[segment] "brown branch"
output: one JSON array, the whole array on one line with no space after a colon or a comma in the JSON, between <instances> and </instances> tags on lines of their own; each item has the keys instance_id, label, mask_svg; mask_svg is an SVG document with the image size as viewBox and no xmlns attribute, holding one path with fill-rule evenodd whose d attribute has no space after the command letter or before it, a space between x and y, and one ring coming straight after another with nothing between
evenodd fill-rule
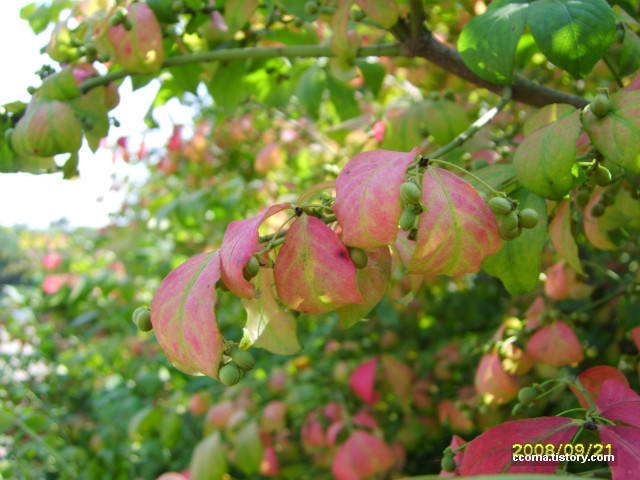
<instances>
[{"instance_id":1,"label":"brown branch","mask_svg":"<svg viewBox=\"0 0 640 480\"><path fill-rule=\"evenodd\" d=\"M449 72L461 78L501 95L505 86L490 82L479 77L466 66L457 50L439 41L430 33L430 32L420 38L413 38L404 44L406 49L405 55L415 57L422 57ZM512 88L512 99L529 105L540 107L555 103L564 103L579 108L585 107L588 103L585 99L579 96L553 89L525 79L516 75Z\"/></svg>"}]
</instances>

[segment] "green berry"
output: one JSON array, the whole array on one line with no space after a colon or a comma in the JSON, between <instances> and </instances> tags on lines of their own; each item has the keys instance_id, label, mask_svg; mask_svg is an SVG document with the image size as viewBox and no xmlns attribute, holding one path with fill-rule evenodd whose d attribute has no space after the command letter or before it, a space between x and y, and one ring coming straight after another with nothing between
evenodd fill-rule
<instances>
[{"instance_id":1,"label":"green berry","mask_svg":"<svg viewBox=\"0 0 640 480\"><path fill-rule=\"evenodd\" d=\"M255 359L253 355L249 352L245 350L240 349L236 346L232 346L229 352L230 356L238 367L242 370L247 371L253 369L255 366Z\"/></svg>"},{"instance_id":2,"label":"green berry","mask_svg":"<svg viewBox=\"0 0 640 480\"><path fill-rule=\"evenodd\" d=\"M601 199L602 203L606 206L610 206L614 204L615 202L615 193L608 190L603 195Z\"/></svg>"},{"instance_id":3,"label":"green berry","mask_svg":"<svg viewBox=\"0 0 640 480\"><path fill-rule=\"evenodd\" d=\"M8 142L10 142L12 133L13 133L14 128L10 128L4 131L4 139Z\"/></svg>"},{"instance_id":4,"label":"green berry","mask_svg":"<svg viewBox=\"0 0 640 480\"><path fill-rule=\"evenodd\" d=\"M512 240L520 236L521 232L521 227L517 227L516 229L508 231L505 231L499 228L499 233L502 239L507 240L507 241Z\"/></svg>"},{"instance_id":5,"label":"green berry","mask_svg":"<svg viewBox=\"0 0 640 480\"><path fill-rule=\"evenodd\" d=\"M413 182L408 181L401 184L400 189L400 194L401 198L405 203L410 204L418 204L421 200L421 191L419 186Z\"/></svg>"},{"instance_id":6,"label":"green berry","mask_svg":"<svg viewBox=\"0 0 640 480\"><path fill-rule=\"evenodd\" d=\"M441 99L441 95L440 92L435 91L431 91L433 92L430 92L428 98L432 101L437 101Z\"/></svg>"},{"instance_id":7,"label":"green berry","mask_svg":"<svg viewBox=\"0 0 640 480\"><path fill-rule=\"evenodd\" d=\"M241 373L239 367L235 363L231 362L223 366L219 370L218 375L220 382L227 386L232 386L238 383L241 377Z\"/></svg>"},{"instance_id":8,"label":"green berry","mask_svg":"<svg viewBox=\"0 0 640 480\"><path fill-rule=\"evenodd\" d=\"M414 226L416 218L416 214L414 213L412 208L405 209L400 218L399 223L400 227L403 231L407 231L411 230Z\"/></svg>"},{"instance_id":9,"label":"green berry","mask_svg":"<svg viewBox=\"0 0 640 480\"><path fill-rule=\"evenodd\" d=\"M611 103L606 93L598 93L592 101L590 105L590 109L597 117L601 118L607 115L610 109Z\"/></svg>"},{"instance_id":10,"label":"green berry","mask_svg":"<svg viewBox=\"0 0 640 480\"><path fill-rule=\"evenodd\" d=\"M310 15L314 15L318 13L319 11L319 6L317 2L311 0L305 3L305 12Z\"/></svg>"},{"instance_id":11,"label":"green berry","mask_svg":"<svg viewBox=\"0 0 640 480\"><path fill-rule=\"evenodd\" d=\"M453 89L449 88L447 89L446 89L444 93L444 97L446 100L455 101L455 92Z\"/></svg>"},{"instance_id":12,"label":"green berry","mask_svg":"<svg viewBox=\"0 0 640 480\"><path fill-rule=\"evenodd\" d=\"M260 264L258 260L255 256L252 256L243 269L243 277L248 281L255 277L259 272Z\"/></svg>"},{"instance_id":13,"label":"green berry","mask_svg":"<svg viewBox=\"0 0 640 480\"><path fill-rule=\"evenodd\" d=\"M531 208L525 208L519 213L518 218L519 218L518 225L523 228L529 229L533 228L538 224L539 218L538 213L535 209Z\"/></svg>"},{"instance_id":14,"label":"green berry","mask_svg":"<svg viewBox=\"0 0 640 480\"><path fill-rule=\"evenodd\" d=\"M511 411L511 415L513 416L517 416L523 414L526 406L521 403L516 403L513 407Z\"/></svg>"},{"instance_id":15,"label":"green berry","mask_svg":"<svg viewBox=\"0 0 640 480\"><path fill-rule=\"evenodd\" d=\"M590 194L588 190L583 189L578 191L574 199L576 204L579 206L583 207L587 205L590 199Z\"/></svg>"},{"instance_id":16,"label":"green berry","mask_svg":"<svg viewBox=\"0 0 640 480\"><path fill-rule=\"evenodd\" d=\"M518 399L522 404L527 405L534 403L538 396L539 392L537 388L530 386L521 389L518 393Z\"/></svg>"},{"instance_id":17,"label":"green berry","mask_svg":"<svg viewBox=\"0 0 640 480\"><path fill-rule=\"evenodd\" d=\"M517 229L519 224L519 219L517 214L513 210L500 219L500 227L505 231L511 231Z\"/></svg>"},{"instance_id":18,"label":"green berry","mask_svg":"<svg viewBox=\"0 0 640 480\"><path fill-rule=\"evenodd\" d=\"M356 247L348 247L349 254L352 261L357 269L361 269L365 268L368 262L368 258L366 253L363 249Z\"/></svg>"},{"instance_id":19,"label":"green berry","mask_svg":"<svg viewBox=\"0 0 640 480\"><path fill-rule=\"evenodd\" d=\"M604 214L606 207L603 203L598 203L592 207L591 212L591 216L594 217L600 217Z\"/></svg>"},{"instance_id":20,"label":"green berry","mask_svg":"<svg viewBox=\"0 0 640 480\"><path fill-rule=\"evenodd\" d=\"M625 30L624 26L620 25L618 25L618 27L616 31L616 39L617 43L623 43L625 36Z\"/></svg>"},{"instance_id":21,"label":"green berry","mask_svg":"<svg viewBox=\"0 0 640 480\"><path fill-rule=\"evenodd\" d=\"M446 472L450 473L455 472L455 471L457 467L456 463L453 457L453 455L449 454L445 454L442 459L441 462L441 468Z\"/></svg>"},{"instance_id":22,"label":"green berry","mask_svg":"<svg viewBox=\"0 0 640 480\"><path fill-rule=\"evenodd\" d=\"M505 198L501 197L494 197L489 200L488 205L492 212L497 215L506 215L512 211L514 206L512 202Z\"/></svg>"},{"instance_id":23,"label":"green berry","mask_svg":"<svg viewBox=\"0 0 640 480\"><path fill-rule=\"evenodd\" d=\"M132 316L133 323L137 326L140 331L145 332L152 330L153 326L152 327L150 311L147 307L140 307L135 309Z\"/></svg>"},{"instance_id":24,"label":"green berry","mask_svg":"<svg viewBox=\"0 0 640 480\"><path fill-rule=\"evenodd\" d=\"M410 230L408 236L407 234L407 239L411 241L416 241L417 237L417 233L419 232L415 228Z\"/></svg>"},{"instance_id":25,"label":"green berry","mask_svg":"<svg viewBox=\"0 0 640 480\"><path fill-rule=\"evenodd\" d=\"M602 186L608 186L611 182L611 172L607 168L602 165L598 165L593 172L594 180L597 185Z\"/></svg>"}]
</instances>

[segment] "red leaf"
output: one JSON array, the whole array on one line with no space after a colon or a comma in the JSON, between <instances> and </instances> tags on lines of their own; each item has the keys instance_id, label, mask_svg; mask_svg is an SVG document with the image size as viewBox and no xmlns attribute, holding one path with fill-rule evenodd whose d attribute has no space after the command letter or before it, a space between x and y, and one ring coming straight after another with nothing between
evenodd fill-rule
<instances>
[{"instance_id":1,"label":"red leaf","mask_svg":"<svg viewBox=\"0 0 640 480\"><path fill-rule=\"evenodd\" d=\"M356 480L369 477L383 473L393 467L395 460L394 452L381 438L361 430L355 430L349 437L340 447L337 452L332 465L332 472L337 480Z\"/></svg>"},{"instance_id":2,"label":"red leaf","mask_svg":"<svg viewBox=\"0 0 640 480\"><path fill-rule=\"evenodd\" d=\"M597 399L597 404L600 415L610 420L625 423L640 429L640 396L630 388L614 378L610 378L604 382Z\"/></svg>"},{"instance_id":3,"label":"red leaf","mask_svg":"<svg viewBox=\"0 0 640 480\"><path fill-rule=\"evenodd\" d=\"M215 285L220 276L220 262L219 251L204 253L191 258L169 273L162 282L153 299L151 306L151 319L158 342L163 349L169 361L180 370L189 374L202 373L216 380L224 346L214 310L217 299Z\"/></svg>"},{"instance_id":4,"label":"red leaf","mask_svg":"<svg viewBox=\"0 0 640 480\"><path fill-rule=\"evenodd\" d=\"M258 241L258 229L261 223L267 218L287 208L291 208L291 203L283 203L269 207L253 218L233 221L228 226L220 249L222 276L224 283L233 293L242 298L252 298L255 293L255 287L243 277L243 269L249 260L260 248Z\"/></svg>"},{"instance_id":5,"label":"red leaf","mask_svg":"<svg viewBox=\"0 0 640 480\"><path fill-rule=\"evenodd\" d=\"M631 427L619 426L599 426L600 439L602 444L611 444L615 460L615 462L608 462L612 472L612 480L636 480L640 471L640 430Z\"/></svg>"},{"instance_id":6,"label":"red leaf","mask_svg":"<svg viewBox=\"0 0 640 480\"><path fill-rule=\"evenodd\" d=\"M470 476L475 475L499 473L554 473L560 462L545 462L539 465L519 465L513 462L513 444L538 443L550 443L555 445L570 442L581 422L567 417L539 417L539 418L508 422L499 425L488 430L469 443L465 451L463 462L460 468L460 474Z\"/></svg>"},{"instance_id":7,"label":"red leaf","mask_svg":"<svg viewBox=\"0 0 640 480\"><path fill-rule=\"evenodd\" d=\"M553 366L558 367L577 364L583 360L583 353L582 348L573 330L561 321L557 321L541 328L531 337L527 345L527 353L532 356L534 360Z\"/></svg>"},{"instance_id":8,"label":"red leaf","mask_svg":"<svg viewBox=\"0 0 640 480\"><path fill-rule=\"evenodd\" d=\"M373 248L392 244L396 237L399 218L402 212L399 191L400 186L404 180L406 168L416 157L421 150L416 147L409 153L384 150L375 150L358 154L347 163L336 179L336 198L333 208L343 231L342 239L346 245L364 248Z\"/></svg>"},{"instance_id":9,"label":"red leaf","mask_svg":"<svg viewBox=\"0 0 640 480\"><path fill-rule=\"evenodd\" d=\"M604 382L612 378L618 380L626 386L629 386L628 380L620 370L614 367L602 365L590 368L581 373L578 377L582 385L595 402L597 398ZM570 388L576 396L582 408L592 408L584 396L573 384L570 384Z\"/></svg>"},{"instance_id":10,"label":"red leaf","mask_svg":"<svg viewBox=\"0 0 640 480\"><path fill-rule=\"evenodd\" d=\"M349 379L349 384L354 392L368 404L374 404L378 397L378 394L374 391L375 377L375 373L378 361L377 357L372 359L361 364L353 371Z\"/></svg>"},{"instance_id":11,"label":"red leaf","mask_svg":"<svg viewBox=\"0 0 640 480\"><path fill-rule=\"evenodd\" d=\"M292 309L307 313L323 313L334 310L343 305L363 302L357 286L356 271L347 249L335 233L327 225L317 218L302 214L292 225L279 252L275 263L274 272L277 293L283 304Z\"/></svg>"},{"instance_id":12,"label":"red leaf","mask_svg":"<svg viewBox=\"0 0 640 480\"><path fill-rule=\"evenodd\" d=\"M479 272L483 259L497 252L501 247L496 218L480 195L469 183L447 170L431 167L424 173L422 198L426 211L419 216L418 234L416 244L416 250L409 267L410 273L423 273L453 275Z\"/></svg>"},{"instance_id":13,"label":"red leaf","mask_svg":"<svg viewBox=\"0 0 640 480\"><path fill-rule=\"evenodd\" d=\"M554 218L549 225L549 233L551 241L557 253L575 270L579 273L583 273L582 267L578 255L578 247L570 228L571 218L571 205L569 200L563 200L560 204Z\"/></svg>"},{"instance_id":14,"label":"red leaf","mask_svg":"<svg viewBox=\"0 0 640 480\"><path fill-rule=\"evenodd\" d=\"M475 386L478 392L485 397L488 403L504 404L516 397L519 389L519 384L517 378L513 375L508 373L503 369L502 362L496 350L486 354L481 359L475 375Z\"/></svg>"},{"instance_id":15,"label":"red leaf","mask_svg":"<svg viewBox=\"0 0 640 480\"><path fill-rule=\"evenodd\" d=\"M362 296L363 300L362 304L353 304L342 307L336 311L343 327L348 328L362 319L367 317L383 296L388 289L391 276L391 255L387 246L383 246L375 249L366 250L368 260L366 268L356 270L358 289Z\"/></svg>"}]
</instances>

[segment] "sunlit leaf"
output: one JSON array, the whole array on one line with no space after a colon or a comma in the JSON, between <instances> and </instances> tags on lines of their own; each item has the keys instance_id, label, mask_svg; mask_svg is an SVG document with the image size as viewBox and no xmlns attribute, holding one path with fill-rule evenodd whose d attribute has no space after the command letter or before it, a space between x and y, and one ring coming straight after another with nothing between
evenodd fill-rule
<instances>
[{"instance_id":1,"label":"sunlit leaf","mask_svg":"<svg viewBox=\"0 0 640 480\"><path fill-rule=\"evenodd\" d=\"M398 3L394 0L355 0L355 3L364 11L366 15L374 21L380 24L385 28L391 28L397 21L399 13Z\"/></svg>"},{"instance_id":2,"label":"sunlit leaf","mask_svg":"<svg viewBox=\"0 0 640 480\"><path fill-rule=\"evenodd\" d=\"M516 376L505 371L502 365L502 360L495 349L491 352L483 355L476 370L474 384L479 394L483 396L485 402L492 404L504 404L516 397L520 386Z\"/></svg>"},{"instance_id":3,"label":"sunlit leaf","mask_svg":"<svg viewBox=\"0 0 640 480\"><path fill-rule=\"evenodd\" d=\"M214 308L217 300L215 285L220 277L220 259L218 250L210 253L205 253L192 257L167 275L156 292L151 305L151 319L156 337L170 362L180 370L190 374L202 373L216 379L224 347Z\"/></svg>"},{"instance_id":4,"label":"sunlit leaf","mask_svg":"<svg viewBox=\"0 0 640 480\"><path fill-rule=\"evenodd\" d=\"M527 23L542 53L553 63L578 78L586 76L615 40L616 21L615 16L611 8L605 0L541 0L531 3L527 11Z\"/></svg>"},{"instance_id":5,"label":"sunlit leaf","mask_svg":"<svg viewBox=\"0 0 640 480\"><path fill-rule=\"evenodd\" d=\"M480 195L469 183L447 170L431 167L424 173L422 188L422 200L426 210L419 216L418 231L415 253L409 266L410 273L423 273L453 275L479 272L482 261L488 256L497 252L500 248L497 223L494 215Z\"/></svg>"},{"instance_id":6,"label":"sunlit leaf","mask_svg":"<svg viewBox=\"0 0 640 480\"><path fill-rule=\"evenodd\" d=\"M259 0L227 0L225 4L224 13L224 19L228 27L230 32L236 32L241 29L255 11L259 3Z\"/></svg>"},{"instance_id":7,"label":"sunlit leaf","mask_svg":"<svg viewBox=\"0 0 640 480\"><path fill-rule=\"evenodd\" d=\"M293 222L278 253L274 269L275 282L278 296L284 305L292 309L307 313L323 313L351 303L362 303L363 300L358 290L355 267L349 256L348 250L335 233L322 220L303 214Z\"/></svg>"}]
</instances>

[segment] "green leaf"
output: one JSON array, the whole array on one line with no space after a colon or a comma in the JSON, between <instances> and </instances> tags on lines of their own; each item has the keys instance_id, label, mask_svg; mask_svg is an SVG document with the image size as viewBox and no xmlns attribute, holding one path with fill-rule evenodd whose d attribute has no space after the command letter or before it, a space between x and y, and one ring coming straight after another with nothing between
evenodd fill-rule
<instances>
[{"instance_id":1,"label":"green leaf","mask_svg":"<svg viewBox=\"0 0 640 480\"><path fill-rule=\"evenodd\" d=\"M263 454L263 447L259 430L256 423L252 422L239 431L235 439L235 450L234 465L247 476L254 475L260 470L260 465Z\"/></svg>"},{"instance_id":2,"label":"green leaf","mask_svg":"<svg viewBox=\"0 0 640 480\"><path fill-rule=\"evenodd\" d=\"M483 14L472 18L464 27L458 40L458 48L464 62L472 71L485 80L500 84L510 84L512 80L515 61L515 54L519 39L524 29L526 13L528 5L523 4L510 3L496 9L489 9Z\"/></svg>"},{"instance_id":3,"label":"green leaf","mask_svg":"<svg viewBox=\"0 0 640 480\"><path fill-rule=\"evenodd\" d=\"M640 68L640 38L630 29L624 26L625 32L624 39L620 53L620 57L618 67L618 74L621 76L626 76L631 74Z\"/></svg>"},{"instance_id":4,"label":"green leaf","mask_svg":"<svg viewBox=\"0 0 640 480\"><path fill-rule=\"evenodd\" d=\"M339 117L343 121L357 116L361 114L361 110L355 97L356 90L351 86L343 82L340 82L331 75L327 75L327 84L331 101L335 107Z\"/></svg>"},{"instance_id":5,"label":"green leaf","mask_svg":"<svg viewBox=\"0 0 640 480\"><path fill-rule=\"evenodd\" d=\"M521 184L530 191L545 198L558 200L563 198L575 184L576 180L573 168L576 156L576 142L580 133L580 112L575 110L570 114L530 133L518 147L514 156L514 163L516 175Z\"/></svg>"},{"instance_id":6,"label":"green leaf","mask_svg":"<svg viewBox=\"0 0 640 480\"><path fill-rule=\"evenodd\" d=\"M259 0L227 0L225 4L224 14L224 18L230 32L236 32L242 28L249 19L259 4Z\"/></svg>"},{"instance_id":7,"label":"green leaf","mask_svg":"<svg viewBox=\"0 0 640 480\"><path fill-rule=\"evenodd\" d=\"M214 99L215 103L226 109L232 109L236 107L244 92L244 84L243 80L246 68L246 60L236 60L225 63L220 63L209 85L209 90Z\"/></svg>"},{"instance_id":8,"label":"green leaf","mask_svg":"<svg viewBox=\"0 0 640 480\"><path fill-rule=\"evenodd\" d=\"M318 18L319 13L311 15L306 12L305 5L306 1L296 0L277 0L277 4L279 4L284 10L293 15L307 22L312 22Z\"/></svg>"},{"instance_id":9,"label":"green leaf","mask_svg":"<svg viewBox=\"0 0 640 480\"><path fill-rule=\"evenodd\" d=\"M38 5L36 2L31 3L23 7L20 11L20 18L28 21L32 30L36 35L43 32L51 22L57 22L61 11L67 8L71 8L74 3L70 0L53 0L49 5L45 4Z\"/></svg>"},{"instance_id":10,"label":"green leaf","mask_svg":"<svg viewBox=\"0 0 640 480\"><path fill-rule=\"evenodd\" d=\"M190 65L185 65L177 67L173 67L168 69L172 76L172 80L174 83L177 90L178 88L184 92L189 92L195 95L197 94L197 88L200 83L202 72L203 74L204 68L199 64L194 64Z\"/></svg>"},{"instance_id":11,"label":"green leaf","mask_svg":"<svg viewBox=\"0 0 640 480\"><path fill-rule=\"evenodd\" d=\"M227 459L227 453L221 440L220 432L215 432L210 435L199 442L196 446L192 454L189 468L191 480L222 480L227 473L228 468Z\"/></svg>"},{"instance_id":12,"label":"green leaf","mask_svg":"<svg viewBox=\"0 0 640 480\"><path fill-rule=\"evenodd\" d=\"M369 61L368 59L359 58L355 60L355 64L362 73L365 85L370 89L374 96L377 96L382 86L386 73L386 68L378 62Z\"/></svg>"},{"instance_id":13,"label":"green leaf","mask_svg":"<svg viewBox=\"0 0 640 480\"><path fill-rule=\"evenodd\" d=\"M385 128L383 142L380 144L383 149L394 151L409 151L417 145L421 145L426 135L426 128L420 114L420 109L414 107L408 109L403 113L399 113L390 118L387 122Z\"/></svg>"},{"instance_id":14,"label":"green leaf","mask_svg":"<svg viewBox=\"0 0 640 480\"><path fill-rule=\"evenodd\" d=\"M539 0L530 4L527 15L527 23L542 53L553 63L578 78L586 76L615 40L616 22L614 12L605 0Z\"/></svg>"},{"instance_id":15,"label":"green leaf","mask_svg":"<svg viewBox=\"0 0 640 480\"><path fill-rule=\"evenodd\" d=\"M452 101L446 100L429 101L423 102L415 107L419 112L420 125L424 126L430 136L440 145L444 145L452 140L466 129L469 123L467 111L464 107Z\"/></svg>"},{"instance_id":16,"label":"green leaf","mask_svg":"<svg viewBox=\"0 0 640 480\"><path fill-rule=\"evenodd\" d=\"M513 179L515 175L513 165L509 164L494 164L482 168L474 172L475 175L493 188L499 190ZM487 196L491 194L488 188L477 180L470 176L466 176L465 179L477 190Z\"/></svg>"},{"instance_id":17,"label":"green leaf","mask_svg":"<svg viewBox=\"0 0 640 480\"><path fill-rule=\"evenodd\" d=\"M308 114L314 118L318 118L322 99L322 94L325 88L326 80L326 74L324 69L314 64L310 67L301 75L296 88L296 95L300 103L304 107Z\"/></svg>"},{"instance_id":18,"label":"green leaf","mask_svg":"<svg viewBox=\"0 0 640 480\"><path fill-rule=\"evenodd\" d=\"M547 239L547 207L544 199L525 189L518 189L511 194L512 198L520 202L519 206L520 210L527 208L534 208L539 214L539 223L533 229L523 230L520 236L510 241L503 240L501 250L485 259L482 265L483 270L488 274L500 279L509 293L515 295L531 292L538 284L542 251Z\"/></svg>"},{"instance_id":19,"label":"green leaf","mask_svg":"<svg viewBox=\"0 0 640 480\"><path fill-rule=\"evenodd\" d=\"M105 87L101 86L91 90L82 96L69 101L69 104L79 118L84 119L83 129L90 148L94 152L98 149L100 140L107 136L109 128L108 110L105 104Z\"/></svg>"},{"instance_id":20,"label":"green leaf","mask_svg":"<svg viewBox=\"0 0 640 480\"><path fill-rule=\"evenodd\" d=\"M272 353L282 355L292 355L300 352L302 348L296 335L297 321L293 314L281 308L277 302L273 292L273 269L267 268L262 268L259 274L259 282L261 294L256 298L242 300L248 316L245 328L254 347L264 349Z\"/></svg>"}]
</instances>

